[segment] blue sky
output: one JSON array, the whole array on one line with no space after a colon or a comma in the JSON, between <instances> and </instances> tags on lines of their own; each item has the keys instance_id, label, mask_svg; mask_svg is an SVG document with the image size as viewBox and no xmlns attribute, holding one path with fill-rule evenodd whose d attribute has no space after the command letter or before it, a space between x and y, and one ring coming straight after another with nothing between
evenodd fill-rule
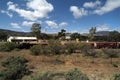
<instances>
[{"instance_id":1,"label":"blue sky","mask_svg":"<svg viewBox=\"0 0 120 80\"><path fill-rule=\"evenodd\" d=\"M3 29L7 29L16 31L20 31L29 32L31 27L34 22L36 22L40 23L42 28L42 32L49 33L56 33L62 29L64 29L68 32L72 32L84 33L88 32L91 27L97 27L97 31L107 31L115 30L120 31L120 0L0 0L0 28Z\"/></svg>"}]
</instances>

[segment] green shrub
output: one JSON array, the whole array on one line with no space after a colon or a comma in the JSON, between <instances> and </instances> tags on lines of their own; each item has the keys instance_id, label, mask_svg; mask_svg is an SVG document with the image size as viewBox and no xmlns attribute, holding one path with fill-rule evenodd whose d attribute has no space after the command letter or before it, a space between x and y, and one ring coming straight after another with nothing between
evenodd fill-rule
<instances>
[{"instance_id":1,"label":"green shrub","mask_svg":"<svg viewBox=\"0 0 120 80\"><path fill-rule=\"evenodd\" d=\"M104 48L106 49L102 49L105 54L106 54L108 58L111 58L110 62L112 65L113 60L112 62L112 58L118 58L119 56L119 52L115 49L108 49Z\"/></svg>"},{"instance_id":2,"label":"green shrub","mask_svg":"<svg viewBox=\"0 0 120 80\"><path fill-rule=\"evenodd\" d=\"M112 63L112 66L118 68L118 67L117 63Z\"/></svg>"},{"instance_id":3,"label":"green shrub","mask_svg":"<svg viewBox=\"0 0 120 80\"><path fill-rule=\"evenodd\" d=\"M50 46L37 45L35 45L31 47L30 50L32 55L43 55L43 54L47 55L51 53L51 48L48 47Z\"/></svg>"},{"instance_id":4,"label":"green shrub","mask_svg":"<svg viewBox=\"0 0 120 80\"><path fill-rule=\"evenodd\" d=\"M35 55L39 55L41 51L39 50L43 50L42 49L41 45L35 45L30 48L31 54Z\"/></svg>"},{"instance_id":5,"label":"green shrub","mask_svg":"<svg viewBox=\"0 0 120 80\"><path fill-rule=\"evenodd\" d=\"M49 41L49 46L48 44L50 51L51 49L51 54L59 55L60 54L64 54L65 52L65 46L61 45L60 41L52 40Z\"/></svg>"},{"instance_id":6,"label":"green shrub","mask_svg":"<svg viewBox=\"0 0 120 80\"><path fill-rule=\"evenodd\" d=\"M34 77L31 77L31 80L52 80L51 76L50 78L50 73L48 72L44 73L42 73L34 75Z\"/></svg>"},{"instance_id":7,"label":"green shrub","mask_svg":"<svg viewBox=\"0 0 120 80\"><path fill-rule=\"evenodd\" d=\"M106 48L102 49L105 54L110 58L112 57L115 58L119 57L119 51L115 49L109 49Z\"/></svg>"},{"instance_id":8,"label":"green shrub","mask_svg":"<svg viewBox=\"0 0 120 80\"><path fill-rule=\"evenodd\" d=\"M102 49L94 49L92 50L96 53L96 57L98 57L101 58L99 57L103 58L107 58L107 56L103 51Z\"/></svg>"},{"instance_id":9,"label":"green shrub","mask_svg":"<svg viewBox=\"0 0 120 80\"><path fill-rule=\"evenodd\" d=\"M90 48L91 47L87 44L83 43L77 44L79 43L68 43L70 44L66 44L65 46L68 53L69 54L71 54L75 52L75 50L80 50L84 55L88 53L88 51Z\"/></svg>"},{"instance_id":10,"label":"green shrub","mask_svg":"<svg viewBox=\"0 0 120 80\"><path fill-rule=\"evenodd\" d=\"M110 80L120 80L120 72L116 73L115 73L111 76Z\"/></svg>"},{"instance_id":11,"label":"green shrub","mask_svg":"<svg viewBox=\"0 0 120 80\"><path fill-rule=\"evenodd\" d=\"M33 75L23 77L22 80L89 80L87 76L76 69L72 69L66 73L58 72L42 72L31 74Z\"/></svg>"},{"instance_id":12,"label":"green shrub","mask_svg":"<svg viewBox=\"0 0 120 80\"><path fill-rule=\"evenodd\" d=\"M79 71L75 68L76 69L72 69L66 73L68 74L64 75L66 76L66 80L89 80L87 76L81 72Z\"/></svg>"},{"instance_id":13,"label":"green shrub","mask_svg":"<svg viewBox=\"0 0 120 80\"><path fill-rule=\"evenodd\" d=\"M13 50L13 49L17 48L17 44L13 43L1 43L0 46L0 51L8 51L8 52Z\"/></svg>"},{"instance_id":14,"label":"green shrub","mask_svg":"<svg viewBox=\"0 0 120 80\"><path fill-rule=\"evenodd\" d=\"M57 55L62 54L71 54L75 52L75 50L80 50L84 52L84 54L86 50L87 52L89 48L87 47L90 47L86 44L81 44L83 43L79 44L75 43L71 43L64 45L60 45L62 44L58 41L54 40L50 40L48 44L49 45L35 45L32 47L30 49L32 53L30 53L34 55L47 54Z\"/></svg>"},{"instance_id":15,"label":"green shrub","mask_svg":"<svg viewBox=\"0 0 120 80\"><path fill-rule=\"evenodd\" d=\"M25 76L21 79L23 80L66 80L65 77L64 73L60 72L39 72L35 73L31 74L33 75Z\"/></svg>"},{"instance_id":16,"label":"green shrub","mask_svg":"<svg viewBox=\"0 0 120 80\"><path fill-rule=\"evenodd\" d=\"M89 54L89 50L91 49L90 45L85 43L81 43L80 45L80 49L83 55L86 56Z\"/></svg>"},{"instance_id":17,"label":"green shrub","mask_svg":"<svg viewBox=\"0 0 120 80\"><path fill-rule=\"evenodd\" d=\"M78 49L79 45L78 47L78 44L70 43L68 44L66 44L66 49L68 53L69 54L75 53L73 52Z\"/></svg>"},{"instance_id":18,"label":"green shrub","mask_svg":"<svg viewBox=\"0 0 120 80\"><path fill-rule=\"evenodd\" d=\"M54 42L49 42L49 44L47 45L35 45L32 47L30 49L32 53L31 54L35 55L39 55L43 54L48 55L52 54L55 55L63 54L65 51L65 49L63 45L62 45L57 41L52 41Z\"/></svg>"},{"instance_id":19,"label":"green shrub","mask_svg":"<svg viewBox=\"0 0 120 80\"><path fill-rule=\"evenodd\" d=\"M6 60L6 61L2 63L2 67L3 66L6 68L4 70L0 71L0 79L9 80L16 80L21 78L25 75L31 72L29 71L26 64L27 60L24 58L20 56L12 56L10 57Z\"/></svg>"}]
</instances>

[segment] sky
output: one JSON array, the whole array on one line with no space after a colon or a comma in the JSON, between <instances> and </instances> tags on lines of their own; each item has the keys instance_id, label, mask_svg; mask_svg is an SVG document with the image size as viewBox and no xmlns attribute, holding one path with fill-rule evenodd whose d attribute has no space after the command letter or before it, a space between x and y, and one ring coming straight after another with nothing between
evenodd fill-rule
<instances>
[{"instance_id":1,"label":"sky","mask_svg":"<svg viewBox=\"0 0 120 80\"><path fill-rule=\"evenodd\" d=\"M67 33L68 32L75 33L73 32L84 33L88 33L90 28L92 27L96 27L97 29L97 31L110 31L115 30L120 31L120 0L0 0L0 29L6 29L16 31L30 32L30 29L33 23L40 23L41 25L41 31L44 33L58 33L61 29L65 29Z\"/></svg>"}]
</instances>

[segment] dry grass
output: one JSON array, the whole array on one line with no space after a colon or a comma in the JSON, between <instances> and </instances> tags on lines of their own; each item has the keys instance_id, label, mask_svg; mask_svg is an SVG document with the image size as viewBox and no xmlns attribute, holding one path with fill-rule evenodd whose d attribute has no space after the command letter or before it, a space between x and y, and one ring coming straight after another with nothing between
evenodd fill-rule
<instances>
[{"instance_id":1,"label":"dry grass","mask_svg":"<svg viewBox=\"0 0 120 80\"><path fill-rule=\"evenodd\" d=\"M113 67L110 63L110 60L109 59L101 58L96 58L94 59L95 63L92 63L92 61L93 59L89 57L82 57L82 56L78 54L70 55L61 55L57 56L59 55L51 56L44 56L46 55L36 56L30 55L30 51L28 50L23 50L19 51L5 52L0 52L0 62L4 61L7 57L11 56L16 55L24 56L28 61L29 59L28 65L31 70L35 72L53 71L58 72L58 71L63 72L67 71L72 68L77 68L81 71L86 74L91 78L93 79L94 78L97 80L99 80L96 78L100 78L100 80L102 80L102 78L106 78L110 76L112 73L116 72L120 72L120 58L115 58L114 57L113 62L116 62L119 67L117 68ZM4 68L0 66L0 69L2 69Z\"/></svg>"}]
</instances>

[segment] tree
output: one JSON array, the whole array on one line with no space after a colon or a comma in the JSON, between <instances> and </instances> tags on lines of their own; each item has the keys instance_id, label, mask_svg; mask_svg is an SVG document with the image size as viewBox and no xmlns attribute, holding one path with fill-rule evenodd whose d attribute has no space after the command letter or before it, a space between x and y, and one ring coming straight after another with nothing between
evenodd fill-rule
<instances>
[{"instance_id":1,"label":"tree","mask_svg":"<svg viewBox=\"0 0 120 80\"><path fill-rule=\"evenodd\" d=\"M89 31L89 37L88 35L89 39L89 40L93 40L94 36L94 35L96 32L96 27L92 27Z\"/></svg>"},{"instance_id":2,"label":"tree","mask_svg":"<svg viewBox=\"0 0 120 80\"><path fill-rule=\"evenodd\" d=\"M120 41L120 33L117 31L111 31L110 33L109 31L109 35L108 38L109 36L109 41Z\"/></svg>"},{"instance_id":3,"label":"tree","mask_svg":"<svg viewBox=\"0 0 120 80\"><path fill-rule=\"evenodd\" d=\"M58 32L58 37L62 39L65 39L65 36L66 30L62 29L60 30L62 31Z\"/></svg>"},{"instance_id":4,"label":"tree","mask_svg":"<svg viewBox=\"0 0 120 80\"><path fill-rule=\"evenodd\" d=\"M38 38L39 38L39 36L41 32L41 25L38 23L33 23L31 29L32 35Z\"/></svg>"},{"instance_id":5,"label":"tree","mask_svg":"<svg viewBox=\"0 0 120 80\"><path fill-rule=\"evenodd\" d=\"M70 36L72 37L70 38L74 40L78 38L79 39L80 38L80 34L78 33L74 33Z\"/></svg>"},{"instance_id":6,"label":"tree","mask_svg":"<svg viewBox=\"0 0 120 80\"><path fill-rule=\"evenodd\" d=\"M6 41L7 39L8 34L4 32L0 32L0 41Z\"/></svg>"}]
</instances>

